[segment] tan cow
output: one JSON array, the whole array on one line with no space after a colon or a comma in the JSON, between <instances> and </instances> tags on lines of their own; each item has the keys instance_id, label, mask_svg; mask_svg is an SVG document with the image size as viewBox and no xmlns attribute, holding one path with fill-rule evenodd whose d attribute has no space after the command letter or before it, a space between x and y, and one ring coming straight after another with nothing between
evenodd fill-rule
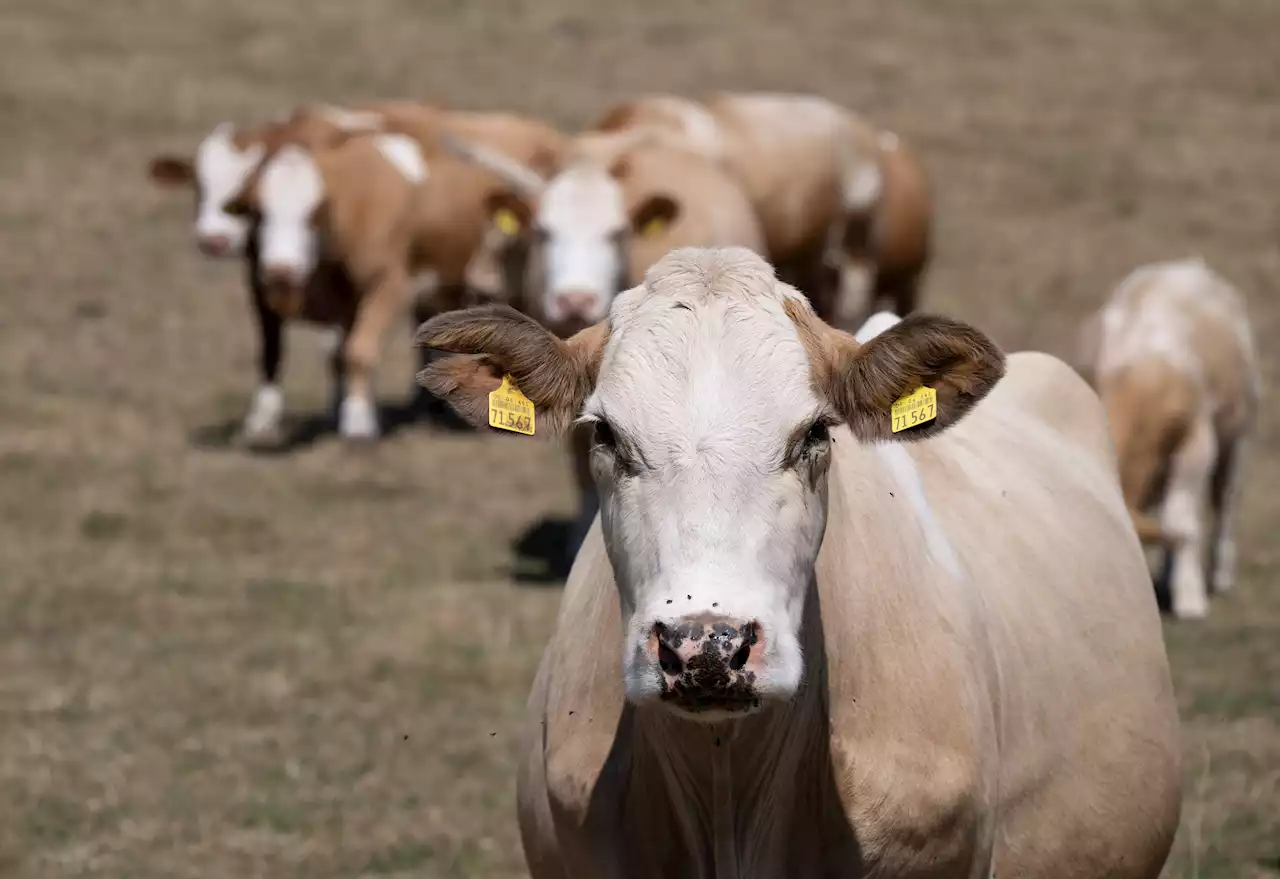
<instances>
[{"instance_id":1,"label":"tan cow","mask_svg":"<svg viewBox=\"0 0 1280 879\"><path fill-rule=\"evenodd\" d=\"M718 164L695 152L675 146L608 136L577 138L565 150L564 166L539 193L534 203L509 191L499 191L489 198L490 209L511 224L503 254L495 259L507 274L498 284L512 304L564 337L604 317L614 293L640 283L646 271L671 249L692 246L742 246L764 253L764 235L750 204L737 182ZM579 512L567 540L570 561L597 511L596 493L586 465L589 431L575 431L570 450L579 496ZM452 146L474 161L513 177L500 156L458 139ZM472 285L484 286L485 280L476 278L472 265Z\"/></svg>"},{"instance_id":2,"label":"tan cow","mask_svg":"<svg viewBox=\"0 0 1280 879\"><path fill-rule=\"evenodd\" d=\"M1206 539L1209 545L1209 566L1212 589L1223 592L1233 585L1236 571L1236 547L1233 528L1240 478L1242 447L1256 420L1261 379L1243 296L1199 258L1145 265L1124 278L1103 308L1085 326L1082 355L1107 409L1118 450L1121 485L1141 537L1168 550L1172 608L1179 617L1202 617L1209 611L1204 573ZM1204 512L1206 500L1214 515L1213 528L1207 527Z\"/></svg>"},{"instance_id":3,"label":"tan cow","mask_svg":"<svg viewBox=\"0 0 1280 879\"><path fill-rule=\"evenodd\" d=\"M878 131L860 117L821 97L786 94L719 94L703 103L667 95L650 95L614 107L578 139L579 144L612 136L628 139L646 138L692 150L722 165L739 183L760 220L769 257L783 276L809 293L821 312L849 328L859 325L883 298L904 315L915 307L918 284L931 252L931 198L923 168L910 150L894 134ZM579 296L593 292L605 310L612 292L602 258L590 259L580 243L571 280ZM541 187L527 185L528 173L512 181L515 192L527 200L537 200ZM549 229L549 247L565 235Z\"/></svg>"},{"instance_id":4,"label":"tan cow","mask_svg":"<svg viewBox=\"0 0 1280 879\"><path fill-rule=\"evenodd\" d=\"M1117 482L1105 413L1091 389L1062 362L1037 352L1004 356L979 330L945 319L914 314L863 344L817 319L803 296L748 250L678 250L654 265L642 285L616 298L607 321L562 341L522 314L498 307L442 315L421 327L418 342L456 355L433 363L421 379L469 418L483 421L487 394L508 374L533 403L539 431L582 419L594 427L591 463L602 511L577 559L530 697L531 716L518 781L519 816L530 873L537 879L625 879L666 875L757 879L873 876L1156 879L1170 849L1180 814L1180 746L1174 696L1147 570ZM934 390L933 404L894 415L894 402L922 387Z\"/></svg>"},{"instance_id":5,"label":"tan cow","mask_svg":"<svg viewBox=\"0 0 1280 879\"><path fill-rule=\"evenodd\" d=\"M348 107L329 105L305 105L280 118L255 126L239 126L224 121L202 140L193 157L158 155L148 165L151 178L162 186L192 189L195 197L194 236L201 253L213 259L242 258L258 333L258 384L240 434L250 446L275 447L282 439L284 404L280 381L284 355L284 317L268 303L259 263L258 229L246 215L234 215L225 208L241 191L265 158L290 143L309 149L330 149L355 132L375 130L385 122L387 114L443 112L437 105L395 101L366 103ZM322 259L306 281L306 294L291 320L326 328L333 334L329 342L335 418L340 410L344 380L343 335L354 319L354 290L342 266Z\"/></svg>"}]
</instances>

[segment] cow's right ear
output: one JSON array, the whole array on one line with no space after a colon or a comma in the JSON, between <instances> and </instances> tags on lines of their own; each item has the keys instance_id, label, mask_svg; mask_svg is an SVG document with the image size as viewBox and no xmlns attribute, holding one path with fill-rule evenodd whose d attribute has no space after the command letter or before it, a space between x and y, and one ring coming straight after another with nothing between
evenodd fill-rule
<instances>
[{"instance_id":1,"label":"cow's right ear","mask_svg":"<svg viewBox=\"0 0 1280 879\"><path fill-rule=\"evenodd\" d=\"M491 223L503 234L509 237L514 237L528 230L532 221L532 209L528 202L513 190L505 188L491 191L485 200L485 209Z\"/></svg>"},{"instance_id":2,"label":"cow's right ear","mask_svg":"<svg viewBox=\"0 0 1280 879\"><path fill-rule=\"evenodd\" d=\"M512 383L533 404L535 433L560 434L573 422L594 387L609 330L607 322L596 324L567 339L560 339L531 318L506 305L490 305L448 312L423 323L416 334L416 345L444 353L419 373L418 383L453 407L465 420L478 428L489 423L489 394L501 387L504 377L510 376Z\"/></svg>"},{"instance_id":3,"label":"cow's right ear","mask_svg":"<svg viewBox=\"0 0 1280 879\"><path fill-rule=\"evenodd\" d=\"M168 155L153 157L148 166L148 173L151 179L157 183L167 186L185 185L194 181L195 177L193 164L190 160Z\"/></svg>"}]
</instances>

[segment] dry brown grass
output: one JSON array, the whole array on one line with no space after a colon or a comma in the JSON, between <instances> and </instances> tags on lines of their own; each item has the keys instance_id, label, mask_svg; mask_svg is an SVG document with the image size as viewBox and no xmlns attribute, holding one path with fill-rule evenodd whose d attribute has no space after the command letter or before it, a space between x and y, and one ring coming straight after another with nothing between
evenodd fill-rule
<instances>
[{"instance_id":1,"label":"dry brown grass","mask_svg":"<svg viewBox=\"0 0 1280 879\"><path fill-rule=\"evenodd\" d=\"M572 126L628 92L769 87L818 91L865 111L919 144L940 189L940 251L926 291L930 308L981 322L1005 345L1066 353L1077 321L1126 270L1143 261L1200 251L1248 292L1274 386L1279 173L1280 67L1268 37L1280 30L1280 8L1271 0L1022 0L857 2L516 0L510 4L257 0L9 0L0 19L0 296L0 872L18 876L517 876L523 867L511 808L516 722L559 591L512 586L510 541L546 511L570 509L569 474L554 449L502 437L466 438L404 430L370 453L352 453L326 437L285 457L255 458L216 443L221 428L240 415L252 383L253 338L238 269L200 260L187 237L188 203L148 188L142 166L153 150L189 146L219 119L259 119L302 100L428 96L471 107L513 107ZM1243 581L1203 625L1167 626L1185 723L1188 797L1169 877L1280 876L1280 552L1280 421L1269 410L1253 452L1242 516ZM317 412L326 394L318 346L304 330L292 335L287 387L292 411ZM382 388L389 398L408 390L407 334L394 342Z\"/></svg>"}]
</instances>

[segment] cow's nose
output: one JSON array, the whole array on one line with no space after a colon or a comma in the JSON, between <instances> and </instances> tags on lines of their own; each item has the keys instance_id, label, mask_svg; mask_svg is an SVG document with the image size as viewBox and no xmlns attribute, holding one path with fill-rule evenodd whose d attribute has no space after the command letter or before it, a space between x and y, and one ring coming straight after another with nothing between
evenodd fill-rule
<instances>
[{"instance_id":1,"label":"cow's nose","mask_svg":"<svg viewBox=\"0 0 1280 879\"><path fill-rule=\"evenodd\" d=\"M205 235L199 237L197 243L201 252L208 257L219 258L229 255L231 248L231 242L228 236L222 235Z\"/></svg>"},{"instance_id":2,"label":"cow's nose","mask_svg":"<svg viewBox=\"0 0 1280 879\"><path fill-rule=\"evenodd\" d=\"M661 698L684 710L694 712L712 709L743 711L759 706L759 698L756 694L756 663L763 651L763 632L760 623L716 616L699 616L679 619L669 623L654 623L648 643L651 654L658 665L663 679Z\"/></svg>"},{"instance_id":3,"label":"cow's nose","mask_svg":"<svg viewBox=\"0 0 1280 879\"><path fill-rule=\"evenodd\" d=\"M269 288L282 289L291 289L301 288L304 284L305 278L302 272L294 267L281 264L263 265L262 272L263 283Z\"/></svg>"},{"instance_id":4,"label":"cow's nose","mask_svg":"<svg viewBox=\"0 0 1280 879\"><path fill-rule=\"evenodd\" d=\"M589 290L573 289L557 293L555 298L556 308L562 318L568 320L591 321L598 307L599 297L595 292Z\"/></svg>"}]
</instances>

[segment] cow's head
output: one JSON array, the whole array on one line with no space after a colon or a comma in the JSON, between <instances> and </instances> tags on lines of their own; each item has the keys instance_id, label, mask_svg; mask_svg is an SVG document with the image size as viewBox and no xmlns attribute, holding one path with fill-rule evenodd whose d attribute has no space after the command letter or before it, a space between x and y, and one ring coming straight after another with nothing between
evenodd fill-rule
<instances>
[{"instance_id":1,"label":"cow's head","mask_svg":"<svg viewBox=\"0 0 1280 879\"><path fill-rule=\"evenodd\" d=\"M196 198L194 232L198 247L207 256L215 258L235 257L243 253L250 229L248 220L225 211L225 204L240 192L264 156L266 149L263 141L238 133L231 122L223 122L200 142L193 159L170 155L155 156L150 162L149 175L159 184L169 186L191 186Z\"/></svg>"},{"instance_id":2,"label":"cow's head","mask_svg":"<svg viewBox=\"0 0 1280 879\"><path fill-rule=\"evenodd\" d=\"M681 211L679 198L662 190L659 180L651 188L630 182L631 166L624 154L602 162L597 156L570 162L548 179L483 150L464 147L458 151L503 176L507 184L490 193L485 203L492 227L472 264L492 268L517 261L517 269L504 272L507 284L514 274L519 289L504 296L563 337L604 318L616 294L628 285L628 248L634 237L658 234L677 220Z\"/></svg>"},{"instance_id":3,"label":"cow's head","mask_svg":"<svg viewBox=\"0 0 1280 879\"><path fill-rule=\"evenodd\" d=\"M329 223L329 195L323 168L336 151L348 148L358 138L369 138L379 159L388 163L413 186L425 180L429 171L416 142L404 134L350 132L348 137L327 140L317 148L294 142L284 143L266 157L241 190L226 205L227 212L259 225L259 268L270 305L284 316L294 316L302 305L305 288L319 262L326 243L326 233Z\"/></svg>"},{"instance_id":4,"label":"cow's head","mask_svg":"<svg viewBox=\"0 0 1280 879\"><path fill-rule=\"evenodd\" d=\"M214 258L238 257L243 254L251 229L248 217L228 209L228 204L241 194L264 158L286 141L304 145L310 149L333 148L350 135L378 130L385 120L380 114L323 105L298 107L293 113L254 129L239 129L231 122L222 122L199 143L194 158L171 155L156 155L149 164L149 174L153 181L163 186L190 186L194 191L196 200L194 229L197 245L205 255Z\"/></svg>"},{"instance_id":5,"label":"cow's head","mask_svg":"<svg viewBox=\"0 0 1280 879\"><path fill-rule=\"evenodd\" d=\"M777 281L770 266L748 249L675 250L650 268L645 283L616 297L608 319L566 340L558 338L529 318L503 306L449 313L429 321L419 329L418 344L454 353L424 369L420 381L476 424L486 424L488 396L508 374L535 406L535 430L547 433L579 421L592 426L591 469L600 494L602 530L620 594L625 630L623 663L626 694L634 703L661 702L685 715L711 720L751 711L764 700L786 700L796 692L802 676L801 617L825 529L832 429L843 424L863 443L894 442L933 436L962 418L1004 374L1004 356L982 332L951 320L913 314L863 344L817 319L802 293ZM923 385L936 391L936 418L901 433L891 430L892 403Z\"/></svg>"}]
</instances>

